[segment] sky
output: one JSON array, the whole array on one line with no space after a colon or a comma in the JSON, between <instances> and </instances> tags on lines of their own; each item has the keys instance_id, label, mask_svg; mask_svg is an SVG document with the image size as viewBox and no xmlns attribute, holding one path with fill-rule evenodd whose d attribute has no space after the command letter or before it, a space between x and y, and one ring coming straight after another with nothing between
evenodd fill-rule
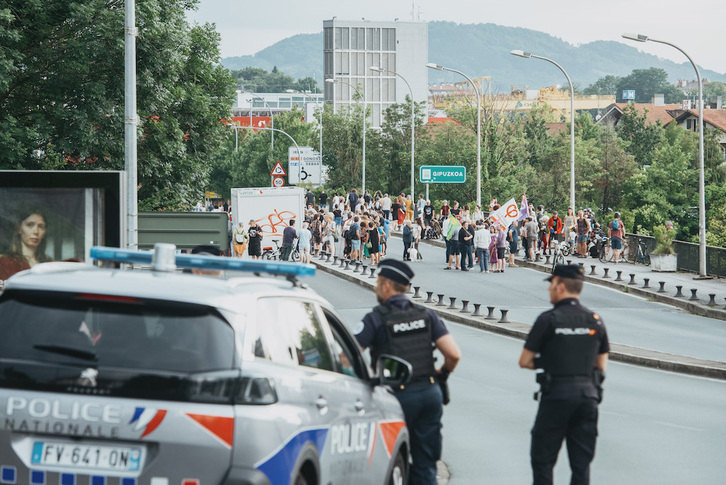
<instances>
[{"instance_id":1,"label":"sky","mask_svg":"<svg viewBox=\"0 0 726 485\"><path fill-rule=\"evenodd\" d=\"M199 0L199 10L187 14L190 21L215 23L222 38L220 47L222 58L253 54L285 38L301 33L318 33L322 31L322 22L336 16L341 20L355 20L363 18L375 21L412 21L412 9L418 21L447 21L470 24L487 23L531 29L548 33L574 45L600 40L620 41L648 53L680 63L688 61L685 56L672 47L648 42L643 44L622 39L622 33L639 33L675 44L689 54L700 67L726 74L726 31L721 24L726 17L726 2L722 0L699 0L693 3L681 0L612 0L608 2L588 0L521 0L516 2L480 0Z\"/></svg>"}]
</instances>

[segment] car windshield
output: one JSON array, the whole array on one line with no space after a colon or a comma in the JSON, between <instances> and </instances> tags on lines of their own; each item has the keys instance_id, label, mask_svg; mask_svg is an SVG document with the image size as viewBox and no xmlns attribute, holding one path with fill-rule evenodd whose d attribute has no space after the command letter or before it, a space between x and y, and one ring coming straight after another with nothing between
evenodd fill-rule
<instances>
[{"instance_id":1,"label":"car windshield","mask_svg":"<svg viewBox=\"0 0 726 485\"><path fill-rule=\"evenodd\" d=\"M31 361L41 363L75 365L98 368L107 367L188 373L196 373L232 369L234 361L234 330L213 309L203 306L90 295L16 294L6 294L0 303L0 361Z\"/></svg>"}]
</instances>

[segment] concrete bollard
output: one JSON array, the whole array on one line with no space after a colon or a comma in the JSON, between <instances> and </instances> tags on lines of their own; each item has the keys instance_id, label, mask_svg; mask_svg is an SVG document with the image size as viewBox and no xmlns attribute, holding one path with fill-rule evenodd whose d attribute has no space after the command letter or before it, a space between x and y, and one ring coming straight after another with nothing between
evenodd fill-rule
<instances>
[{"instance_id":1,"label":"concrete bollard","mask_svg":"<svg viewBox=\"0 0 726 485\"><path fill-rule=\"evenodd\" d=\"M446 306L446 304L444 302L444 294L438 294L438 300L436 306Z\"/></svg>"},{"instance_id":2,"label":"concrete bollard","mask_svg":"<svg viewBox=\"0 0 726 485\"><path fill-rule=\"evenodd\" d=\"M431 291L427 291L427 298L424 303L434 303L433 296L433 292Z\"/></svg>"},{"instance_id":3,"label":"concrete bollard","mask_svg":"<svg viewBox=\"0 0 726 485\"><path fill-rule=\"evenodd\" d=\"M449 309L456 309L455 300L456 302L456 297L449 297L450 301L450 305L446 308Z\"/></svg>"},{"instance_id":4,"label":"concrete bollard","mask_svg":"<svg viewBox=\"0 0 726 485\"><path fill-rule=\"evenodd\" d=\"M697 293L697 289L692 289L694 288L690 289L691 292L691 296L689 297L689 301L699 301L699 299L696 294Z\"/></svg>"},{"instance_id":5,"label":"concrete bollard","mask_svg":"<svg viewBox=\"0 0 726 485\"><path fill-rule=\"evenodd\" d=\"M659 282L660 288L656 291L659 293L666 293L665 287L665 283L667 282L661 281Z\"/></svg>"},{"instance_id":6,"label":"concrete bollard","mask_svg":"<svg viewBox=\"0 0 726 485\"><path fill-rule=\"evenodd\" d=\"M473 312L472 316L482 316L482 314L480 312L481 303L474 303L474 313Z\"/></svg>"},{"instance_id":7,"label":"concrete bollard","mask_svg":"<svg viewBox=\"0 0 726 485\"><path fill-rule=\"evenodd\" d=\"M644 284L642 288L646 289L649 288L650 288L649 283L649 278L644 278Z\"/></svg>"},{"instance_id":8,"label":"concrete bollard","mask_svg":"<svg viewBox=\"0 0 726 485\"><path fill-rule=\"evenodd\" d=\"M628 285L634 285L636 284L635 279L636 274L629 274L630 278L630 282L629 280Z\"/></svg>"},{"instance_id":9,"label":"concrete bollard","mask_svg":"<svg viewBox=\"0 0 726 485\"><path fill-rule=\"evenodd\" d=\"M329 263L331 262L331 259L332 253L328 252L327 255L327 257L326 262Z\"/></svg>"},{"instance_id":10,"label":"concrete bollard","mask_svg":"<svg viewBox=\"0 0 726 485\"><path fill-rule=\"evenodd\" d=\"M550 259L551 257L548 253L545 258L545 264L548 265L550 264Z\"/></svg>"},{"instance_id":11,"label":"concrete bollard","mask_svg":"<svg viewBox=\"0 0 726 485\"><path fill-rule=\"evenodd\" d=\"M494 315L495 307L493 306L489 306L487 307L488 311L488 315L485 318L485 319L490 320L495 320L496 318Z\"/></svg>"},{"instance_id":12,"label":"concrete bollard","mask_svg":"<svg viewBox=\"0 0 726 485\"><path fill-rule=\"evenodd\" d=\"M352 260L345 260L344 269L344 270L348 271L346 270L352 269L349 267Z\"/></svg>"},{"instance_id":13,"label":"concrete bollard","mask_svg":"<svg viewBox=\"0 0 726 485\"><path fill-rule=\"evenodd\" d=\"M508 310L504 309L501 309L500 311L501 313L501 317L499 321L498 319L498 323L510 323L510 322L507 317Z\"/></svg>"},{"instance_id":14,"label":"concrete bollard","mask_svg":"<svg viewBox=\"0 0 726 485\"><path fill-rule=\"evenodd\" d=\"M592 276L596 275L596 265L591 265L591 272L588 274Z\"/></svg>"},{"instance_id":15,"label":"concrete bollard","mask_svg":"<svg viewBox=\"0 0 726 485\"><path fill-rule=\"evenodd\" d=\"M535 261L533 262L540 262L541 260L541 254L539 253L538 252L535 256Z\"/></svg>"},{"instance_id":16,"label":"concrete bollard","mask_svg":"<svg viewBox=\"0 0 726 485\"><path fill-rule=\"evenodd\" d=\"M609 273L609 268L605 267L606 268L603 268L604 273L602 277L603 279L608 278L610 278Z\"/></svg>"},{"instance_id":17,"label":"concrete bollard","mask_svg":"<svg viewBox=\"0 0 726 485\"><path fill-rule=\"evenodd\" d=\"M371 266L369 270L370 272L369 279L376 278L377 278L376 271L377 268L375 266Z\"/></svg>"},{"instance_id":18,"label":"concrete bollard","mask_svg":"<svg viewBox=\"0 0 726 485\"><path fill-rule=\"evenodd\" d=\"M339 259L337 255L334 255L333 258L333 263L334 265L338 264L338 259Z\"/></svg>"},{"instance_id":19,"label":"concrete bollard","mask_svg":"<svg viewBox=\"0 0 726 485\"><path fill-rule=\"evenodd\" d=\"M676 292L675 296L676 298L683 297L685 296L682 293L682 285L676 285L677 292Z\"/></svg>"},{"instance_id":20,"label":"concrete bollard","mask_svg":"<svg viewBox=\"0 0 726 485\"><path fill-rule=\"evenodd\" d=\"M353 272L360 272L361 263L360 262L356 262L355 265L355 270L354 268Z\"/></svg>"},{"instance_id":21,"label":"concrete bollard","mask_svg":"<svg viewBox=\"0 0 726 485\"><path fill-rule=\"evenodd\" d=\"M346 262L349 261L344 258L341 258L340 260L340 264L339 268L344 269L346 266Z\"/></svg>"},{"instance_id":22,"label":"concrete bollard","mask_svg":"<svg viewBox=\"0 0 726 485\"><path fill-rule=\"evenodd\" d=\"M617 274L616 279L613 281L623 281L622 276L622 272L621 270L617 270L616 272Z\"/></svg>"},{"instance_id":23,"label":"concrete bollard","mask_svg":"<svg viewBox=\"0 0 726 485\"><path fill-rule=\"evenodd\" d=\"M418 287L414 287L415 292L412 298L414 299L418 299L422 298L419 293L420 287L416 286Z\"/></svg>"},{"instance_id":24,"label":"concrete bollard","mask_svg":"<svg viewBox=\"0 0 726 485\"><path fill-rule=\"evenodd\" d=\"M320 261L323 261L325 259L326 255L326 253L324 251L320 250L318 252L320 257L319 258Z\"/></svg>"},{"instance_id":25,"label":"concrete bollard","mask_svg":"<svg viewBox=\"0 0 726 485\"><path fill-rule=\"evenodd\" d=\"M708 306L715 306L717 305L715 299L716 294L712 294L714 293L710 294L709 295L710 300L709 298Z\"/></svg>"},{"instance_id":26,"label":"concrete bollard","mask_svg":"<svg viewBox=\"0 0 726 485\"><path fill-rule=\"evenodd\" d=\"M460 311L460 313L470 313L472 312L468 309L469 301L467 300L462 300L462 304L463 304L462 308Z\"/></svg>"},{"instance_id":27,"label":"concrete bollard","mask_svg":"<svg viewBox=\"0 0 726 485\"><path fill-rule=\"evenodd\" d=\"M364 264L361 267L361 276L365 276L365 275L367 271L368 266Z\"/></svg>"}]
</instances>

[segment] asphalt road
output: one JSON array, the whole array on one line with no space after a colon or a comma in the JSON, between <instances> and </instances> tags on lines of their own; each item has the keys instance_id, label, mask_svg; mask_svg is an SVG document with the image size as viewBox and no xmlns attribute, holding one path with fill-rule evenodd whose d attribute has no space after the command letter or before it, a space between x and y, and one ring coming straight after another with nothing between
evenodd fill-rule
<instances>
[{"instance_id":1,"label":"asphalt road","mask_svg":"<svg viewBox=\"0 0 726 485\"><path fill-rule=\"evenodd\" d=\"M581 296L583 304L603 317L609 332L610 340L616 343L709 360L726 362L726 322L690 314L680 309L609 288L587 283ZM509 309L509 320L532 324L536 316L550 307L545 276L542 272L522 267L508 268L501 274L490 273L480 274L476 265L470 272L444 271L444 249L420 243L419 248L425 260L412 264L415 273L414 286L421 286L422 296L426 296L425 291L432 291L436 294L442 293L449 297L457 297L457 301L464 299L487 306L497 306L497 317L501 308ZM389 238L389 256L401 259L403 246L400 238Z\"/></svg>"},{"instance_id":2,"label":"asphalt road","mask_svg":"<svg viewBox=\"0 0 726 485\"><path fill-rule=\"evenodd\" d=\"M629 484L650 485L722 483L726 465L726 420L723 413L726 400L726 382L663 372L616 363L610 363L604 401L600 408L600 434L597 453L592 469L592 482L600 484ZM452 403L445 408L443 459L451 470L450 484L531 484L529 462L529 434L537 406L531 395L536 389L533 373L516 367L523 342L458 324L446 322L463 351L462 363L450 379ZM314 278L306 282L332 303L350 328L376 304L374 294L356 285L319 271ZM614 311L637 315L631 308L638 308L638 303L609 290L610 298L594 299L589 306L606 305ZM557 484L570 483L566 452L562 449L555 473ZM527 296L524 303L531 306L526 310L535 313L548 302L538 295ZM494 278L508 275L444 272L458 278ZM541 282L541 273L533 273L532 280ZM653 318L660 318L671 310L664 309ZM438 264L430 271L441 270Z\"/></svg>"}]
</instances>

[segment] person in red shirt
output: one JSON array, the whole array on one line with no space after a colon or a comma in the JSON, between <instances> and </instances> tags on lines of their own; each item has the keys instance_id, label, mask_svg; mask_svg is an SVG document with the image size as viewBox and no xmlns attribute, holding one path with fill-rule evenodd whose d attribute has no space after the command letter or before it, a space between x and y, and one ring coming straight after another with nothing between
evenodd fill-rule
<instances>
[{"instance_id":1,"label":"person in red shirt","mask_svg":"<svg viewBox=\"0 0 726 485\"><path fill-rule=\"evenodd\" d=\"M621 215L619 212L614 212L614 220L608 224L608 235L610 239L613 252L613 260L617 265L622 248L622 242L625 231L623 223L620 219Z\"/></svg>"},{"instance_id":2,"label":"person in red shirt","mask_svg":"<svg viewBox=\"0 0 726 485\"><path fill-rule=\"evenodd\" d=\"M550 235L550 241L555 241L559 243L563 240L563 222L561 218L559 218L557 211L553 211L552 216L547 223L549 229ZM546 254L550 254L549 246Z\"/></svg>"}]
</instances>

